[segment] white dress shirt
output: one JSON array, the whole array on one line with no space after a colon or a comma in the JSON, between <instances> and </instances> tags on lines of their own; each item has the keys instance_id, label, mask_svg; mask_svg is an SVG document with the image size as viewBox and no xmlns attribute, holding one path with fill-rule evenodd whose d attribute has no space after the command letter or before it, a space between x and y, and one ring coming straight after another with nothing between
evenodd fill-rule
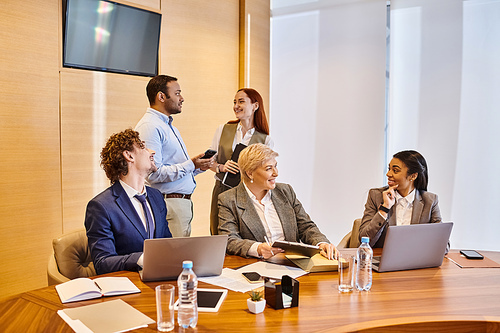
<instances>
[{"instance_id":1,"label":"white dress shirt","mask_svg":"<svg viewBox=\"0 0 500 333\"><path fill-rule=\"evenodd\" d=\"M119 180L122 186L130 200L132 204L139 216L141 220L146 231L147 231L147 221L145 216L145 212L142 205L139 200L134 195L141 195L146 194L146 189L144 186L142 192L139 192L121 180ZM154 224L155 224L154 220L154 216L150 204L146 199L146 203L151 215ZM143 254L138 258L137 264L141 267L143 267Z\"/></svg>"},{"instance_id":2,"label":"white dress shirt","mask_svg":"<svg viewBox=\"0 0 500 333\"><path fill-rule=\"evenodd\" d=\"M135 199L135 195L141 195L146 194L146 190L144 186L142 193L138 191L131 187L121 180L119 180L122 186L139 216L144 227L147 232L147 222L142 204L140 202L136 197ZM153 219L153 223L155 223L154 220L154 216L150 206L149 201L145 201L149 209L151 216Z\"/></svg>"},{"instance_id":3,"label":"white dress shirt","mask_svg":"<svg viewBox=\"0 0 500 333\"><path fill-rule=\"evenodd\" d=\"M273 203L271 198L272 194L272 190L269 190L260 203L256 197L248 188L243 181L245 188L253 203L261 222L266 232L266 235L269 240L271 244L275 241L280 240L285 240L284 234L281 222ZM255 242L248 251L248 255L255 257L259 257L257 249L261 243Z\"/></svg>"},{"instance_id":4,"label":"white dress shirt","mask_svg":"<svg viewBox=\"0 0 500 333\"><path fill-rule=\"evenodd\" d=\"M247 131L243 137L242 124L238 123L235 136L232 144L232 148L233 152L237 144L241 143L247 146L249 143L255 131L255 127ZM221 135L225 124L221 124L217 129L214 135L210 149L218 151ZM273 141L268 134L264 143L264 144L268 146L272 149L274 145Z\"/></svg>"},{"instance_id":5,"label":"white dress shirt","mask_svg":"<svg viewBox=\"0 0 500 333\"><path fill-rule=\"evenodd\" d=\"M413 206L413 202L415 198L415 189L405 197L402 197L397 190L395 194L396 204L396 225L410 225L411 223L412 212Z\"/></svg>"}]
</instances>

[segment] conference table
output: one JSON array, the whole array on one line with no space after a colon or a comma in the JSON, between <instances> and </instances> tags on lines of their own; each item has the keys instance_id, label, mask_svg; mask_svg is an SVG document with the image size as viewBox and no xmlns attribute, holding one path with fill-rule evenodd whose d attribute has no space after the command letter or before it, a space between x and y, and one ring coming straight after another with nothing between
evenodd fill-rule
<instances>
[{"instance_id":1,"label":"conference table","mask_svg":"<svg viewBox=\"0 0 500 333\"><path fill-rule=\"evenodd\" d=\"M373 274L373 285L370 291L343 293L338 292L338 272L309 273L299 278L299 307L276 310L266 305L264 312L256 315L249 312L246 304L247 294L229 291L225 300L217 313L199 313L197 329L183 329L176 326L173 332L376 332L400 331L489 332L500 331L500 268L461 268L451 261L445 258L441 267ZM140 289L141 293L62 304L53 286L26 292L0 301L0 332L72 332L71 328L58 316L57 310L93 304L119 298L156 321L155 288L160 283L176 284L176 281L142 282L138 273L120 271L105 276L126 276ZM230 268L238 268L258 260L227 255L223 266ZM486 256L500 264L500 252L482 252ZM156 332L156 324L151 324L146 328L139 328L136 332ZM221 288L200 282L199 287L208 288Z\"/></svg>"}]
</instances>

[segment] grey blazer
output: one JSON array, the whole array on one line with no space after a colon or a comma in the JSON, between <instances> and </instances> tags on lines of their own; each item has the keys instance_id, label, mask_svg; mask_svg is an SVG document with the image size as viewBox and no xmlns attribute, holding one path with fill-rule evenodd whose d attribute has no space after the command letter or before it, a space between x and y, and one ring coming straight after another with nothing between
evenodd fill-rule
<instances>
[{"instance_id":1,"label":"grey blazer","mask_svg":"<svg viewBox=\"0 0 500 333\"><path fill-rule=\"evenodd\" d=\"M219 195L218 201L219 213L219 234L228 234L227 253L248 257L247 252L254 242L265 242L265 229L255 209L254 205L245 188L242 181L238 186ZM272 190L271 198L281 222L286 241L300 242L315 245L320 242L329 242L325 235L321 233L316 225L310 218L297 198L295 193L290 185L281 183L276 183L276 187Z\"/></svg>"},{"instance_id":2,"label":"grey blazer","mask_svg":"<svg viewBox=\"0 0 500 333\"><path fill-rule=\"evenodd\" d=\"M387 227L382 228L386 221L378 212L378 207L383 201L382 192L386 190L388 186L380 188L375 188L370 190L368 196L363 216L360 227L360 237L370 237L370 246L379 248L383 247ZM416 190L413 206L411 224L438 223L442 220L438 203L438 195L429 192ZM396 225L396 213L395 215L396 204L390 210L388 214L388 225Z\"/></svg>"}]
</instances>

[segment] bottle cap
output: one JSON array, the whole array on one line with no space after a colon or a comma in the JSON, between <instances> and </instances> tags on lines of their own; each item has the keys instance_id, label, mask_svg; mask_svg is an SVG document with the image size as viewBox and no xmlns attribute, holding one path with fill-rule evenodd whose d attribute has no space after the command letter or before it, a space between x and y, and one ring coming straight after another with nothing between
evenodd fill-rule
<instances>
[{"instance_id":1,"label":"bottle cap","mask_svg":"<svg viewBox=\"0 0 500 333\"><path fill-rule=\"evenodd\" d=\"M369 243L369 237L362 237L361 242L364 243Z\"/></svg>"},{"instance_id":2,"label":"bottle cap","mask_svg":"<svg viewBox=\"0 0 500 333\"><path fill-rule=\"evenodd\" d=\"M193 262L191 261L186 261L188 260L184 261L183 260L182 267L183 268L191 269L193 266Z\"/></svg>"}]
</instances>

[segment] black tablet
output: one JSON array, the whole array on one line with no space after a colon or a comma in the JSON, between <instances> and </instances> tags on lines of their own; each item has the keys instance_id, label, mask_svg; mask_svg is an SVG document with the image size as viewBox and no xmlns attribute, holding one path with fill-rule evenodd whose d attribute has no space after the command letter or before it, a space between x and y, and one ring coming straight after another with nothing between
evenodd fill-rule
<instances>
[{"instance_id":1,"label":"black tablet","mask_svg":"<svg viewBox=\"0 0 500 333\"><path fill-rule=\"evenodd\" d=\"M226 296L228 291L227 289L211 289L197 288L197 294L198 312L218 312L218 311ZM178 310L178 306L179 300L177 300L174 306L174 310Z\"/></svg>"}]
</instances>

